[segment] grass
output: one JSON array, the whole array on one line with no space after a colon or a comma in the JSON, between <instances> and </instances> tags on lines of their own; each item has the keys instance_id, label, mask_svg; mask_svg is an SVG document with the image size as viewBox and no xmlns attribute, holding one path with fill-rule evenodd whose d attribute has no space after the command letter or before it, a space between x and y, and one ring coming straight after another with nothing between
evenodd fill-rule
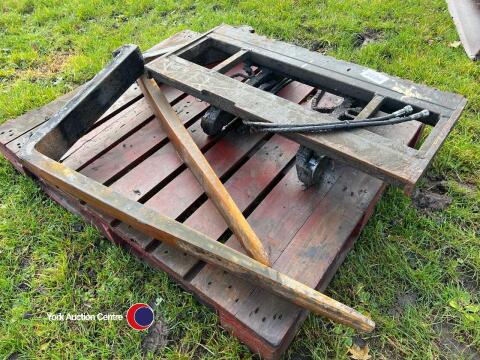
<instances>
[{"instance_id":1,"label":"grass","mask_svg":"<svg viewBox=\"0 0 480 360\"><path fill-rule=\"evenodd\" d=\"M285 356L292 358L347 358L351 343L366 342L374 358L439 359L466 356L480 347L480 191L480 66L468 60L462 49L448 46L459 39L443 0L275 1L150 1L85 0L81 2L3 0L0 6L0 122L47 103L89 79L109 60L112 50L125 43L136 43L144 50L182 29L204 31L223 22L231 24L249 24L262 34L295 43L411 80L464 95L470 101L458 125L434 161L428 176L444 179L447 193L454 201L445 211L431 213L417 210L400 191L391 188L381 201L355 248L349 255L328 290L333 297L371 313L379 328L371 335L360 335L345 327L331 324L314 315L308 318ZM124 322L53 322L46 319L47 313L66 312L79 313L124 312L131 303L138 301L153 303L169 330L169 344L157 354L147 353L146 358L247 358L251 356L247 348L216 325L216 317L168 279L166 275L150 268L102 238L97 231L49 200L32 181L16 173L6 160L0 157L0 358L142 358L141 345L143 334L131 331ZM377 40L365 46L358 46L358 33L375 32Z\"/></svg>"}]
</instances>

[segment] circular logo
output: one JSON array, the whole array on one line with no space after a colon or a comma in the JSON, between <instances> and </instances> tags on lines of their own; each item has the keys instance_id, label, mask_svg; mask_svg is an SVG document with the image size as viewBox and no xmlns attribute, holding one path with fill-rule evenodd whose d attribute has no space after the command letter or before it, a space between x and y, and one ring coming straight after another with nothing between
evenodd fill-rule
<instances>
[{"instance_id":1,"label":"circular logo","mask_svg":"<svg viewBox=\"0 0 480 360\"><path fill-rule=\"evenodd\" d=\"M147 304L142 303L138 303L133 305L128 309L127 314L127 321L130 326L134 329L139 330L144 330L149 328L152 324L154 320L154 313L151 307Z\"/></svg>"}]
</instances>

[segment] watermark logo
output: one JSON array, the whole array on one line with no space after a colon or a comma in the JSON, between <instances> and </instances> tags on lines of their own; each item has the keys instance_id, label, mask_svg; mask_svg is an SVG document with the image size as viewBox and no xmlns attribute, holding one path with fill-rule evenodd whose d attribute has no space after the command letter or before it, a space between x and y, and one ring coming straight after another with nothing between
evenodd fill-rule
<instances>
[{"instance_id":1,"label":"watermark logo","mask_svg":"<svg viewBox=\"0 0 480 360\"><path fill-rule=\"evenodd\" d=\"M127 314L127 321L130 326L134 329L139 330L145 330L149 328L153 324L154 318L154 313L151 307L147 304L142 303L138 303L133 305L128 309Z\"/></svg>"}]
</instances>

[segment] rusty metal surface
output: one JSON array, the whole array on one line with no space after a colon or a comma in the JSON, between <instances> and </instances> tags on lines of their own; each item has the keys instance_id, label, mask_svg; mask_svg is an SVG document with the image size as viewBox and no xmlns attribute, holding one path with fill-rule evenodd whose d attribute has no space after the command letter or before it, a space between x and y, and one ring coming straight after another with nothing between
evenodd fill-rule
<instances>
[{"instance_id":1,"label":"rusty metal surface","mask_svg":"<svg viewBox=\"0 0 480 360\"><path fill-rule=\"evenodd\" d=\"M447 0L449 10L456 26L462 43L467 54L472 60L478 60L480 56L480 0Z\"/></svg>"}]
</instances>

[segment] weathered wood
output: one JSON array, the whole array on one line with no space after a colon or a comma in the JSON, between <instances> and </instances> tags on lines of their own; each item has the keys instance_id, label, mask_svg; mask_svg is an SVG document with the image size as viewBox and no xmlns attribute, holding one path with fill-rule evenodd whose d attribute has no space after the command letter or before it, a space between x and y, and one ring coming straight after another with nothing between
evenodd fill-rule
<instances>
[{"instance_id":1,"label":"weathered wood","mask_svg":"<svg viewBox=\"0 0 480 360\"><path fill-rule=\"evenodd\" d=\"M134 200L138 200L148 194L166 179L168 175L180 168L182 164L177 155L171 155L176 153L171 144L167 144L152 155L136 166L129 172L109 186L127 197ZM285 97L295 102L299 102L306 96L305 89L313 89L310 87L306 87L300 83L294 82L279 92L279 96L285 95ZM196 142L200 148L208 147L212 139L205 135L200 126L200 123L195 123L189 130L192 136L197 139ZM157 164L162 164L161 168ZM201 143L199 139L203 139Z\"/></svg>"},{"instance_id":2,"label":"weathered wood","mask_svg":"<svg viewBox=\"0 0 480 360\"><path fill-rule=\"evenodd\" d=\"M166 144L167 137L160 124L156 119L152 119L149 123L139 129L130 136L116 145L108 151L86 166L81 168L81 173L95 180L103 183L108 181L114 177L123 170L131 167L145 156ZM208 104L196 101L194 97L189 96L176 104L174 108L183 124L188 127L208 108ZM129 148L133 149L130 151L124 151ZM188 110L184 109L188 106Z\"/></svg>"},{"instance_id":3,"label":"weathered wood","mask_svg":"<svg viewBox=\"0 0 480 360\"><path fill-rule=\"evenodd\" d=\"M180 156L191 170L204 189L208 196L214 203L232 230L237 236L249 255L263 264L269 266L268 254L263 247L261 242L257 237L231 197L228 193L210 165L201 152L182 123L175 111L171 108L170 104L154 81L143 76L138 81L143 93L160 122L171 142L175 147Z\"/></svg>"},{"instance_id":4,"label":"weathered wood","mask_svg":"<svg viewBox=\"0 0 480 360\"><path fill-rule=\"evenodd\" d=\"M182 169L183 164L177 153L171 143L168 143L136 166L132 168L129 172L110 185L110 188L121 193L126 197L133 200L138 200L157 188L159 184L166 180L173 174ZM207 148L214 140L210 138L202 132L200 124L197 122L188 129L198 145L202 149Z\"/></svg>"},{"instance_id":5,"label":"weathered wood","mask_svg":"<svg viewBox=\"0 0 480 360\"><path fill-rule=\"evenodd\" d=\"M354 120L364 120L368 118L373 116L380 108L385 99L384 97L379 95L375 95L372 100L368 102L368 103L357 116Z\"/></svg>"},{"instance_id":6,"label":"weathered wood","mask_svg":"<svg viewBox=\"0 0 480 360\"><path fill-rule=\"evenodd\" d=\"M186 168L184 171L147 201L145 205L164 215L175 218L182 213L204 193L201 187L194 179L193 174ZM239 134L235 128L225 134L213 147L206 152L205 156L218 176L222 177L227 171L231 171L232 167L245 156L250 149L262 139L266 138L264 134ZM267 179L277 176L277 171L270 176L266 170L269 165L263 165L262 161L282 162L280 169L291 160L285 153L278 149L284 142L274 139L273 144L262 146L249 159L259 158L257 163L244 170L245 163L227 182L234 177L242 177L238 173L243 172L246 177L262 176L265 188L268 183ZM302 102L314 89L294 81L277 94L297 103ZM243 191L248 193L250 198L255 198L255 193L249 187L249 183L245 181ZM272 150L278 152L278 157L273 157ZM200 149L202 144L196 142ZM257 165L261 170L255 171Z\"/></svg>"},{"instance_id":7,"label":"weathered wood","mask_svg":"<svg viewBox=\"0 0 480 360\"><path fill-rule=\"evenodd\" d=\"M137 120L132 120L129 114L125 114L125 118L130 120L126 123L121 120L114 123L108 122L108 133L113 135L106 140L97 131L93 134L89 133L79 141L74 155L75 159L66 160L66 164L71 167L86 159L81 165L74 167L81 170L81 172L95 180L103 183L113 181L121 172L130 169L143 158L166 144L167 138L158 121L152 118L153 114L149 106L147 107L143 98L135 107L142 118L151 120L123 140L112 147L107 152L98 150L99 148L108 149L112 139L117 142L122 130L128 130ZM170 103L176 102L173 107L186 126L190 126L210 105L191 96L183 97L179 91L166 86L162 86ZM241 70L240 64L226 74L233 74ZM124 151L130 147L133 151ZM120 133L113 130L120 129ZM188 129L191 131L196 129Z\"/></svg>"},{"instance_id":8,"label":"weathered wood","mask_svg":"<svg viewBox=\"0 0 480 360\"><path fill-rule=\"evenodd\" d=\"M322 88L333 93L339 93L368 102L374 94L382 95L390 100L402 102L407 99L414 107L427 109L434 113L440 113L442 108L454 110L463 97L457 94L445 92L384 73L378 72L363 66L353 63L336 59L299 46L271 39L224 24L203 36L214 41L219 48L232 53L239 49L249 49L252 55L253 62L283 73L291 73L298 80L312 86Z\"/></svg>"},{"instance_id":9,"label":"weathered wood","mask_svg":"<svg viewBox=\"0 0 480 360\"><path fill-rule=\"evenodd\" d=\"M258 196L267 189L274 180L279 177L287 164L293 159L296 149L296 145L286 140L275 137L256 150L249 160L237 170L228 180L225 185L237 204L243 209L251 207L255 202ZM163 215L175 217L185 212L203 191L187 168L144 204ZM242 156L237 152L236 147L244 148L249 142L252 135L238 135L233 128L205 154L219 175L222 168L232 161L231 167L235 165L235 156ZM158 262L166 265L175 277L183 277L193 269L199 263L197 259L165 243L161 243L152 254ZM211 203L206 203L198 209L186 220L189 225L198 230L205 230L205 234L215 238L229 228ZM313 91L312 87L296 82L292 82L280 91L278 95L295 102L300 103ZM115 230L129 239L135 231L135 241L145 248L149 245L156 246L154 240L149 238L125 224L121 224ZM149 167L134 169L124 177L138 180L138 184L149 181L156 173L149 172ZM221 222L211 228L205 227L203 223L210 223L214 220ZM198 132L193 132L192 137L198 136ZM241 181L244 177L252 181ZM150 167L154 166L155 162L150 162ZM126 192L131 193L130 188L126 188ZM220 161L219 167L214 166ZM200 211L203 216L197 216ZM288 217L286 213L282 219ZM166 162L170 162L167 157Z\"/></svg>"},{"instance_id":10,"label":"weathered wood","mask_svg":"<svg viewBox=\"0 0 480 360\"><path fill-rule=\"evenodd\" d=\"M308 309L315 309L316 313L325 315L334 320L364 331L373 331L374 323L358 312L259 263L173 220L158 215L142 205L122 197L109 189L56 161L66 149L87 131L95 119L95 115L103 113L103 107L113 104L113 99L118 98L132 80L138 77L139 73L137 66L141 59L137 46L126 46L119 51L114 59L89 85L85 92L74 97L65 108L58 113L47 123L38 130L22 151L20 156L25 167L31 172L67 192L150 235L162 238L193 254L248 278L258 281L272 291ZM151 104L156 115L165 122L163 108L176 122L168 126L179 126L182 131L188 146L180 153L191 167L201 161L205 162L198 170L206 169L214 175L212 179L223 187L177 117L168 101L157 86L143 75L140 82L143 92ZM84 107L93 107L88 115L77 124L78 113L84 111ZM112 88L108 85L121 74L125 75L118 84L118 88ZM171 141L175 143L175 131L169 131L165 125L165 130L170 137ZM188 149L192 147L198 152L200 158L194 159ZM152 90L156 92L156 98L151 98ZM224 209L232 213L232 207ZM96 98L99 93L106 96ZM155 104L160 106L157 110Z\"/></svg>"},{"instance_id":11,"label":"weathered wood","mask_svg":"<svg viewBox=\"0 0 480 360\"><path fill-rule=\"evenodd\" d=\"M236 65L241 62L246 58L248 54L248 50L240 50L211 69L214 71L217 71L223 74Z\"/></svg>"},{"instance_id":12,"label":"weathered wood","mask_svg":"<svg viewBox=\"0 0 480 360\"><path fill-rule=\"evenodd\" d=\"M205 192L202 187L195 179L194 175L191 170L187 168L146 202L145 205L166 216L176 218L181 214ZM245 158L248 152L254 148L265 136L256 133L255 136L241 136L233 130L227 134L210 149L205 153L205 157L219 178L223 176Z\"/></svg>"},{"instance_id":13,"label":"weathered wood","mask_svg":"<svg viewBox=\"0 0 480 360\"><path fill-rule=\"evenodd\" d=\"M256 199L267 189L275 184L278 179L289 167L297 149L297 144L279 136L275 136L262 146L234 175L225 182L225 187L230 194L241 211L245 211L250 206L255 203ZM218 212L212 200L207 200L190 216L185 220L184 224L214 239L219 239L229 228L228 224ZM188 256L180 263L171 267L184 276L197 264L198 260ZM161 244L155 252L155 256L159 256L163 259L168 258L162 254L165 250L169 250L168 259L176 255L168 244ZM266 239L262 242L268 245L269 255L275 252L275 248ZM261 239L271 235L263 233ZM288 223L287 219L283 220Z\"/></svg>"}]
</instances>

